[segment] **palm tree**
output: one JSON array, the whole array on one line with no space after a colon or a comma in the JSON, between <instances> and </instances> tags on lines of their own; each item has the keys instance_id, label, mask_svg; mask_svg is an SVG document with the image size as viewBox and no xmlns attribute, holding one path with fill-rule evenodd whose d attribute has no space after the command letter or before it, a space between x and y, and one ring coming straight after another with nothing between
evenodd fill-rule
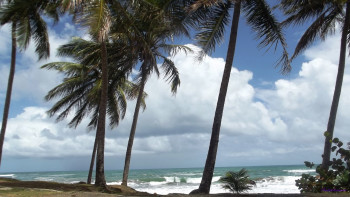
<instances>
[{"instance_id":1,"label":"palm tree","mask_svg":"<svg viewBox=\"0 0 350 197\"><path fill-rule=\"evenodd\" d=\"M106 114L108 95L108 67L107 69L108 62L107 57L108 57L106 44L108 40L108 36L112 22L110 6L117 1L107 0L100 0L80 1L62 0L61 5L64 10L71 11L74 15L75 21L79 23L83 26L88 28L89 33L95 42L100 43L101 69L101 94L100 94L97 129L97 148L96 171L96 178L95 185L103 187L106 187L106 184L104 170L104 156L105 134L105 128Z\"/></svg>"},{"instance_id":2,"label":"palm tree","mask_svg":"<svg viewBox=\"0 0 350 197\"><path fill-rule=\"evenodd\" d=\"M58 50L60 56L71 57L80 64L68 62L57 62L46 64L41 68L54 69L67 75L63 83L49 91L45 99L48 101L58 97L62 98L48 111L50 117L62 110L57 119L57 121L63 120L72 109L76 109L75 115L69 123L69 126L76 127L85 116L89 115L92 110L91 120L88 125L90 129L96 129L98 117L99 97L101 90L101 75L99 51L99 44L78 38L74 38L70 43L61 46ZM118 126L120 118L124 118L127 105L126 99L135 99L138 92L138 87L127 80L127 74L124 67L128 68L127 64L132 64L130 55L133 54L118 43L107 44L108 51L119 51L119 54L108 55L109 69L114 71L109 73L108 110L108 114L111 127ZM91 180L97 146L97 138L95 138L87 183L90 184ZM145 104L144 99L146 95L144 92L141 105L145 109Z\"/></svg>"},{"instance_id":3,"label":"palm tree","mask_svg":"<svg viewBox=\"0 0 350 197\"><path fill-rule=\"evenodd\" d=\"M31 37L34 41L36 46L36 52L39 56L39 60L45 58L49 57L50 49L49 40L45 21L42 19L41 14L45 14L52 17L57 21L58 19L56 11L50 5L49 1L42 1L36 0L32 1L20 0L8 0L5 5L2 6L0 12L0 21L1 25L12 23L11 32L12 41L10 70L7 89L2 123L0 137L0 165L2 157L3 146L7 123L11 99L12 90L15 71L16 60L17 42L19 48L25 50L29 44Z\"/></svg>"},{"instance_id":4,"label":"palm tree","mask_svg":"<svg viewBox=\"0 0 350 197\"><path fill-rule=\"evenodd\" d=\"M256 183L252 180L249 178L247 169L246 171L244 168L237 172L231 171L226 172L225 176L221 177L219 180L219 182L224 183L223 188L226 189L227 189L238 194L245 191L250 190Z\"/></svg>"},{"instance_id":5,"label":"palm tree","mask_svg":"<svg viewBox=\"0 0 350 197\"><path fill-rule=\"evenodd\" d=\"M148 6L140 6L141 3L146 2L142 0L129 2L125 1L100 0L80 1L62 0L62 6L64 10L69 10L74 14L74 18L82 24L88 27L93 38L101 43L101 57L102 55L101 61L105 62L102 67L102 90L99 108L99 120L97 126L98 144L96 174L96 180L95 184L101 186L105 186L104 171L104 156L103 149L104 151L105 121L105 105L106 101L108 76L106 67L107 63L106 59L107 55L105 44L108 37L116 39L123 37L129 38L129 45L134 47L133 54L136 54L140 60L149 59L148 61L144 61L142 65L148 65L149 67L147 71L144 70L141 75L144 76L147 72L149 73L153 70L152 66L156 66L156 62L152 52L153 48L152 43L148 43L145 34L146 27L150 29L155 25L147 26L143 17L139 17L135 21L134 17L141 15L148 19L148 15L141 12L136 13L134 8L138 8L142 7L145 12L149 10L143 8ZM172 76L177 74L177 70L171 68L175 68L171 63L167 57L163 67L169 68L167 74L171 75L173 82L178 78ZM146 78L143 77L144 80L139 80L140 87L136 109L137 112L135 117L137 118L143 91ZM111 26L114 30L114 34L110 34ZM158 26L158 32L163 27ZM173 85L174 89L176 89L177 85ZM146 68L146 66L142 66L142 68ZM160 52L158 56L161 56ZM136 129L136 121L135 124Z\"/></svg>"},{"instance_id":6,"label":"palm tree","mask_svg":"<svg viewBox=\"0 0 350 197\"><path fill-rule=\"evenodd\" d=\"M174 28L175 24L174 22L162 14L160 7L166 7L158 1L159 4L152 4L149 2L143 5L141 0L138 4L133 4L133 10L129 9L129 13L124 15L129 19L124 21L132 25L129 28L131 33L127 35L131 41L135 54L138 54L138 58L141 63L138 76L136 78L140 87L134 113L126 154L123 174L122 185L128 186L127 185L132 148L135 135L139 112L142 99L142 93L148 78L154 71L158 77L160 73L157 64L157 59L162 59L163 61L161 67L163 68L165 77L171 85L171 91L175 94L180 83L179 73L173 61L161 53L163 51L173 56L177 51L182 50L186 52L191 51L191 49L185 46L168 44L167 42L175 35L177 35L181 32L186 30L186 28L180 29L180 24L176 23L178 27Z\"/></svg>"},{"instance_id":7,"label":"palm tree","mask_svg":"<svg viewBox=\"0 0 350 197\"><path fill-rule=\"evenodd\" d=\"M211 138L209 148L201 182L199 188L190 193L209 193L214 170L218 146L221 124L226 96L235 50L240 15L241 9L244 13L248 24L252 26L253 30L257 33L257 38L262 40L259 44L261 47L282 45L283 54L278 63L282 65L281 73L286 73L290 71L290 69L288 54L286 48L286 43L281 28L266 1L262 0L214 0L208 1L196 0L189 8L190 14L195 14L200 25L202 31L196 35L199 44L203 49L200 55L200 59L206 54L211 52L215 49L215 45L223 39L225 27L229 23L230 11L233 7L233 12L230 36L226 58L226 62L220 88L213 124Z\"/></svg>"},{"instance_id":8,"label":"palm tree","mask_svg":"<svg viewBox=\"0 0 350 197\"><path fill-rule=\"evenodd\" d=\"M346 45L350 44L350 40L348 38L350 31L350 0L333 0L313 1L299 0L295 1L289 0L281 0L280 6L284 12L288 17L284 22L285 25L294 24L301 24L310 19L315 19L305 32L299 41L293 54L292 59L302 52L318 38L325 39L330 34L334 33L337 23L341 24L342 29L339 61L338 70L331 108L326 132L325 133L325 141L321 168L327 171L331 165L330 160L332 140L333 138L334 129L341 91L345 67Z\"/></svg>"}]
</instances>

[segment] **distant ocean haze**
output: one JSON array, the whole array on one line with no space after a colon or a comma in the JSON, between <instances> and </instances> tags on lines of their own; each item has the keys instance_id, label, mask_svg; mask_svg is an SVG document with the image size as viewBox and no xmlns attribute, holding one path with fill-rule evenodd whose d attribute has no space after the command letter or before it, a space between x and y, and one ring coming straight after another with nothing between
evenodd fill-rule
<instances>
[{"instance_id":1,"label":"distant ocean haze","mask_svg":"<svg viewBox=\"0 0 350 197\"><path fill-rule=\"evenodd\" d=\"M271 166L227 167L220 167L215 169L215 170L210 193L224 193L229 191L222 188L222 184L218 182L219 178L224 175L227 171L237 171L242 168L246 168L251 179L256 180L256 185L247 193L299 193L298 189L295 185L295 180L300 178L302 173L306 173L315 174L315 170L307 168L302 165L290 165L288 166ZM183 168L179 169L156 169L134 170L130 170L128 186L129 186L139 191L144 191L150 193L164 194L175 193L183 193L187 194L198 187L201 180L202 168ZM88 171L63 171L61 172L22 172L4 173L0 174L0 177L6 177L29 181L50 181L66 183L77 183L81 181L86 181ZM122 174L122 170L114 170L110 171L105 171L107 184L121 184Z\"/></svg>"}]
</instances>

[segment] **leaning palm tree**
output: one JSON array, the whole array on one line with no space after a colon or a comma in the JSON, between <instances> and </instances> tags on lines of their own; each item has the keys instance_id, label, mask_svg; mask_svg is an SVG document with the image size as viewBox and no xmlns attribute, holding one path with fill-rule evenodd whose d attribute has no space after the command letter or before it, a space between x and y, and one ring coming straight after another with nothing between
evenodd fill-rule
<instances>
[{"instance_id":1,"label":"leaning palm tree","mask_svg":"<svg viewBox=\"0 0 350 197\"><path fill-rule=\"evenodd\" d=\"M209 193L214 170L218 146L222 118L224 107L235 51L239 20L241 9L244 13L248 24L251 25L258 38L262 40L258 45L261 47L282 45L283 54L278 63L283 65L281 69L282 73L286 73L290 71L289 59L286 47L286 43L280 26L272 12L269 6L265 0L213 0L209 1L197 0L188 8L190 14L196 15L201 31L196 35L199 45L203 48L200 54L200 58L214 50L216 44L222 41L225 30L225 26L229 25L230 17L230 12L233 8L233 13L232 20L229 43L226 57L226 61L217 102L213 124L211 138L208 152L202 178L199 188L190 193Z\"/></svg>"},{"instance_id":2,"label":"leaning palm tree","mask_svg":"<svg viewBox=\"0 0 350 197\"><path fill-rule=\"evenodd\" d=\"M69 43L61 46L58 50L60 56L69 57L80 63L62 62L57 62L46 64L41 68L54 69L67 75L63 83L49 91L45 99L48 101L58 97L61 98L48 112L51 117L60 111L56 121L64 120L69 112L75 109L75 114L68 126L76 127L85 116L91 115L91 120L87 126L91 129L96 129L97 125L99 103L101 88L101 59L99 55L99 46L97 42L87 41L79 38L75 38ZM110 72L109 71L108 94L108 114L111 128L118 125L120 119L124 117L126 111L127 103L126 99L135 99L138 92L138 87L134 84L127 80L129 64L134 64L130 61L132 54L125 46L120 43L108 43L107 47L109 51L118 51L121 53L109 55L108 59ZM97 146L97 137L95 141L89 171L87 183L90 184L91 180ZM147 95L144 93L141 107L145 108L144 97Z\"/></svg>"},{"instance_id":3,"label":"leaning palm tree","mask_svg":"<svg viewBox=\"0 0 350 197\"><path fill-rule=\"evenodd\" d=\"M176 28L174 28L175 24L174 21L170 20L162 13L160 8L149 2L145 3L141 3L144 1L140 1L133 4L128 10L129 12L124 14L124 24L125 23L131 24L125 32L129 32L125 35L130 39L130 43L133 47L134 53L137 54L141 65L139 69L139 74L135 77L140 87L134 113L126 154L123 174L122 185L127 185L132 148L135 136L140 107L142 99L142 94L147 81L154 71L159 76L160 72L157 63L157 59L164 60L160 67L163 68L165 77L171 85L171 91L175 94L180 83L179 73L173 61L161 52L166 52L166 54L174 55L177 51L182 50L186 52L193 51L189 48L182 45L167 44L174 36L187 29L185 28L179 29L180 25ZM122 21L118 24L123 23Z\"/></svg>"},{"instance_id":4,"label":"leaning palm tree","mask_svg":"<svg viewBox=\"0 0 350 197\"><path fill-rule=\"evenodd\" d=\"M331 149L335 123L340 97L345 67L346 47L347 43L350 47L350 0L328 0L318 1L296 0L281 0L280 6L288 18L284 22L285 25L294 24L302 24L310 19L314 19L312 23L305 32L299 41L293 54L292 59L302 52L318 38L325 39L329 34L333 34L336 28L336 24L340 24L342 28L340 51L338 70L334 92L327 127L325 134L325 139L322 163L321 168L328 171L330 164Z\"/></svg>"},{"instance_id":5,"label":"leaning palm tree","mask_svg":"<svg viewBox=\"0 0 350 197\"><path fill-rule=\"evenodd\" d=\"M11 62L4 108L3 118L2 122L0 138L0 165L2 157L3 146L7 123L11 99L12 90L15 71L17 46L24 51L29 44L31 38L34 40L36 47L36 52L39 56L39 60L45 58L49 57L50 51L49 40L45 21L42 19L41 14L45 14L54 18L57 22L58 16L56 10L52 8L50 1L43 1L35 0L31 1L21 0L8 0L0 9L0 24L2 25L12 23L11 32L12 41L11 52Z\"/></svg>"}]
</instances>

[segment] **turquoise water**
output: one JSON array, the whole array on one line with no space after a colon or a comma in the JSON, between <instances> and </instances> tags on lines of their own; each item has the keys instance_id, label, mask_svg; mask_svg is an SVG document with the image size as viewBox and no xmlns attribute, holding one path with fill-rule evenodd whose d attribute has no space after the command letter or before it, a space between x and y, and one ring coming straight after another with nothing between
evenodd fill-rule
<instances>
[{"instance_id":1,"label":"turquoise water","mask_svg":"<svg viewBox=\"0 0 350 197\"><path fill-rule=\"evenodd\" d=\"M128 185L140 191L145 191L151 193L165 194L172 193L188 193L194 189L200 184L202 172L203 168L183 168L179 169L156 169L134 170L130 170L129 181ZM314 174L316 170L307 168L302 165L292 165L288 166L263 166L245 167L248 171L249 175L252 179L256 180L257 184L250 193L299 193L294 181L299 178L302 173L309 173ZM67 183L76 183L82 181L86 181L88 172L86 171L65 171L63 172L24 172L4 173L0 174L0 177L10 177L21 180L30 180L51 181ZM213 179L213 183L211 189L211 193L222 193L227 191L223 190L221 185L218 181L220 177L224 175L226 171L237 171L244 167L220 167L215 169ZM122 177L122 170L113 170L111 171L105 171L107 184L120 184Z\"/></svg>"}]
</instances>

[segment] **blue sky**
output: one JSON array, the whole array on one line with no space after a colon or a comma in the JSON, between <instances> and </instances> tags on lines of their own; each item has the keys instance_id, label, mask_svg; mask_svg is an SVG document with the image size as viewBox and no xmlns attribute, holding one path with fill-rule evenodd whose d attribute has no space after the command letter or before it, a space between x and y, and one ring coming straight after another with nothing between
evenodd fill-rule
<instances>
[{"instance_id":1,"label":"blue sky","mask_svg":"<svg viewBox=\"0 0 350 197\"><path fill-rule=\"evenodd\" d=\"M323 133L326 127L334 85L338 60L340 37L338 32L324 42L313 45L294 61L292 73L283 77L274 66L280 53L256 48L258 42L242 16L240 23L236 53L223 118L217 161L217 166L238 166L296 164L302 164L305 160L319 162L323 147ZM202 167L205 161L217 97L226 54L228 38L213 54L207 56L201 64L195 62L195 55L179 53L173 59L179 70L181 78L181 85L176 96L172 96L169 85L162 78L152 77L145 86L148 94L146 111L140 114L131 164L131 168L157 168ZM52 71L40 70L40 66L48 62L64 60L55 56L55 49L70 40L72 36L87 36L82 34L83 30L72 25L69 18L65 16L57 26L50 26L51 57L47 60L38 62L32 45L25 51L18 53L17 66L9 121L5 140L3 161L0 172L19 171L78 170L87 170L93 144L94 132L86 132L87 119L76 130L66 126L69 119L58 123L45 113L54 102L46 103L43 98L48 91L61 82L62 76ZM135 102L129 102L126 117L117 128L107 130L106 147L106 169L122 169ZM350 106L349 95L350 85L349 70L346 69L335 134L346 142L350 137L349 129ZM0 110L3 110L9 66L10 48L9 26L5 26L0 28L0 56ZM291 27L285 31L291 53L303 31L303 27ZM179 42L198 50L193 41L184 39Z\"/></svg>"}]
</instances>

